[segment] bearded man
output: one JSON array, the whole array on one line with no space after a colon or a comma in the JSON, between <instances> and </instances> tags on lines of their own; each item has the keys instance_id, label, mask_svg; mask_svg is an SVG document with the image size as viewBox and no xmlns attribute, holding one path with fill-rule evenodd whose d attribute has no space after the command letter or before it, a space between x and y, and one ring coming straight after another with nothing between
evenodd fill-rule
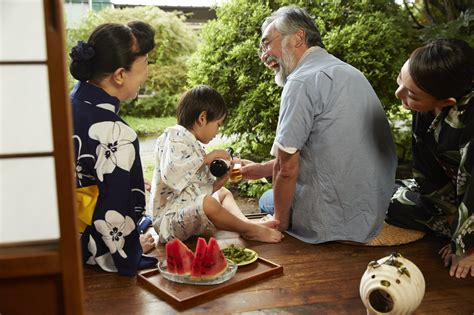
<instances>
[{"instance_id":1,"label":"bearded man","mask_svg":"<svg viewBox=\"0 0 474 315\"><path fill-rule=\"evenodd\" d=\"M244 178L251 179L273 176L273 190L266 192L260 200L262 210L274 214L275 219L280 221L279 229L309 243L317 243L340 240L367 243L380 232L393 190L393 182L397 163L395 149L388 122L380 102L371 85L360 71L330 54L324 48L320 34L311 16L301 8L290 6L281 8L265 19L262 26L261 51L260 58L264 64L275 72L275 82L283 87L276 135L271 152L275 159L264 163L243 162L242 173Z\"/></svg>"}]
</instances>

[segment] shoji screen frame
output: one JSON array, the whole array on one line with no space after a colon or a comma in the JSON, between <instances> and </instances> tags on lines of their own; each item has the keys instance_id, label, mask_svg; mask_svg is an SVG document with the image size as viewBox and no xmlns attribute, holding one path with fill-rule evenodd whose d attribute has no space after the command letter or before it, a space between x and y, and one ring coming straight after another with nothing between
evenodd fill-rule
<instances>
[{"instance_id":1,"label":"shoji screen frame","mask_svg":"<svg viewBox=\"0 0 474 315\"><path fill-rule=\"evenodd\" d=\"M72 138L72 122L67 80L66 55L65 37L62 4L63 0L43 0L47 55L47 61L0 61L0 65L21 65L44 64L48 67L49 86L53 140L53 152L39 152L0 154L0 159L18 159L36 157L53 157L55 166L57 199L59 215L60 233L60 240L25 242L10 244L0 244L0 286L5 278L12 284L11 289L16 288L16 282L11 282L15 278L21 278L50 276L57 285L58 298L62 300L62 304L53 308L64 314L83 314L83 296L84 284L78 231L76 225L74 166L74 160ZM27 300L19 303L28 303Z\"/></svg>"}]
</instances>

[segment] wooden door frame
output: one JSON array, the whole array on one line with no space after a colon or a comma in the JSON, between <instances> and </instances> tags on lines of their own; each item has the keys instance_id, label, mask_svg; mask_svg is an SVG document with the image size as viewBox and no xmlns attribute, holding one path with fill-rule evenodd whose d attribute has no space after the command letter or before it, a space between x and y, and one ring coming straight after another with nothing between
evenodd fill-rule
<instances>
[{"instance_id":1,"label":"wooden door frame","mask_svg":"<svg viewBox=\"0 0 474 315\"><path fill-rule=\"evenodd\" d=\"M67 314L83 314L83 290L84 285L83 278L81 252L79 240L79 233L76 226L77 222L77 217L75 200L74 161L72 138L72 125L70 99L68 91L67 79L65 33L63 13L63 0L44 0L45 29L47 46L47 62L48 68L51 108L56 178L57 184L57 196L59 213L60 233L60 253L63 278L64 305Z\"/></svg>"},{"instance_id":2,"label":"wooden door frame","mask_svg":"<svg viewBox=\"0 0 474 315\"><path fill-rule=\"evenodd\" d=\"M84 314L84 285L82 261L76 215L74 159L72 136L72 122L70 100L68 91L66 59L65 31L63 15L63 0L43 0L44 27L46 39L47 55L46 61L27 60L17 61L0 61L0 65L46 65L48 69L50 108L53 142L53 152L35 152L0 154L0 159L17 159L37 157L54 157L56 184L56 192L58 213L60 228L60 240L41 240L37 241L0 244L0 279L9 279L9 283L14 284L16 290L21 290L21 283L15 282L15 278L26 280L30 279L36 283L37 289L41 291L41 286L35 279L44 277L51 289L51 284L55 287L53 295L48 295L58 303L50 311L54 309L63 314ZM28 301L14 301L4 300L4 306L13 310L17 309L14 303L22 303L21 309L28 309ZM9 287L5 284L1 289L8 293ZM35 310L41 313L41 309Z\"/></svg>"}]
</instances>

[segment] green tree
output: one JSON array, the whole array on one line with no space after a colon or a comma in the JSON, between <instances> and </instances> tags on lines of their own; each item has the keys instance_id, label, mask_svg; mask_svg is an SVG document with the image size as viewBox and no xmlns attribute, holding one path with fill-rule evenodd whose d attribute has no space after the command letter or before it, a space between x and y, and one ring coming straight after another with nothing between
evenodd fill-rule
<instances>
[{"instance_id":1,"label":"green tree","mask_svg":"<svg viewBox=\"0 0 474 315\"><path fill-rule=\"evenodd\" d=\"M280 89L273 82L273 76L259 61L257 49L260 38L259 28L262 21L271 11L268 5L248 0L236 0L227 2L215 10L219 19L208 22L201 31L202 43L195 55L190 59L188 76L190 85L207 84L217 89L224 97L229 107L229 114L224 134L240 134L241 152L248 156L252 153L253 157L262 158L268 154L268 146L274 138L278 115Z\"/></svg>"},{"instance_id":2,"label":"green tree","mask_svg":"<svg viewBox=\"0 0 474 315\"><path fill-rule=\"evenodd\" d=\"M474 30L474 2L471 0L418 0L413 3L409 3L404 0L404 6L413 23L414 28L418 30L418 34L422 42L428 42L440 38L456 38L465 40L472 46L474 46L474 38L472 34Z\"/></svg>"},{"instance_id":3,"label":"green tree","mask_svg":"<svg viewBox=\"0 0 474 315\"><path fill-rule=\"evenodd\" d=\"M317 17L327 50L362 71L377 93L386 111L395 114L395 119L400 111L399 103L394 97L395 81L400 69L412 48L416 45L414 33L409 22L400 7L394 1L378 0L360 0L354 1L339 0L335 1L320 1L323 5L309 6L312 1L305 1L309 11Z\"/></svg>"},{"instance_id":4,"label":"green tree","mask_svg":"<svg viewBox=\"0 0 474 315\"><path fill-rule=\"evenodd\" d=\"M414 35L411 26L402 9L392 1L382 0L334 0L266 1L235 0L226 2L216 10L218 19L207 24L202 31L202 44L191 60L188 73L190 85L204 83L213 86L223 94L230 108L230 113L224 133L240 135L240 147L242 155L254 158L262 158L267 156L273 141L278 117L278 112L281 89L275 85L272 73L261 64L257 55L257 49L260 39L260 27L263 19L280 6L294 4L305 8L316 17L316 22L321 31L324 43L329 51L362 71L371 83L382 101L386 110L392 114L393 119L398 119L399 106L394 97L395 80L402 65L415 45Z\"/></svg>"},{"instance_id":5,"label":"green tree","mask_svg":"<svg viewBox=\"0 0 474 315\"><path fill-rule=\"evenodd\" d=\"M137 7L122 9L106 9L99 12L92 12L83 19L77 28L67 30L67 40L68 52L80 40L86 40L96 26L107 22L124 23L135 20L141 20L150 24L156 32L155 36L156 48L149 53L149 78L140 93L141 97L128 103L127 105L122 107L121 113L125 115L131 115L145 117L158 117L174 115L178 97L185 90L187 68L186 61L197 48L197 36L184 22L186 17L179 13L167 13L156 7ZM71 87L74 82L71 76Z\"/></svg>"}]
</instances>

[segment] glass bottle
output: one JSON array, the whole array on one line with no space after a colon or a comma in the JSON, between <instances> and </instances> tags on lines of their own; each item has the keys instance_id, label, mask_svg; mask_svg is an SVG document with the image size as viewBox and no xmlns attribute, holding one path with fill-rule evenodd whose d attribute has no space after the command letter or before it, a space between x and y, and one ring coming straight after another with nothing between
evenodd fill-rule
<instances>
[{"instance_id":1,"label":"glass bottle","mask_svg":"<svg viewBox=\"0 0 474 315\"><path fill-rule=\"evenodd\" d=\"M210 165L210 171L212 175L216 177L220 177L224 175L229 171L230 165L230 161L223 159L217 159L213 161L212 161ZM226 150L232 158L233 150L233 149L229 147L230 148L226 148Z\"/></svg>"}]
</instances>

